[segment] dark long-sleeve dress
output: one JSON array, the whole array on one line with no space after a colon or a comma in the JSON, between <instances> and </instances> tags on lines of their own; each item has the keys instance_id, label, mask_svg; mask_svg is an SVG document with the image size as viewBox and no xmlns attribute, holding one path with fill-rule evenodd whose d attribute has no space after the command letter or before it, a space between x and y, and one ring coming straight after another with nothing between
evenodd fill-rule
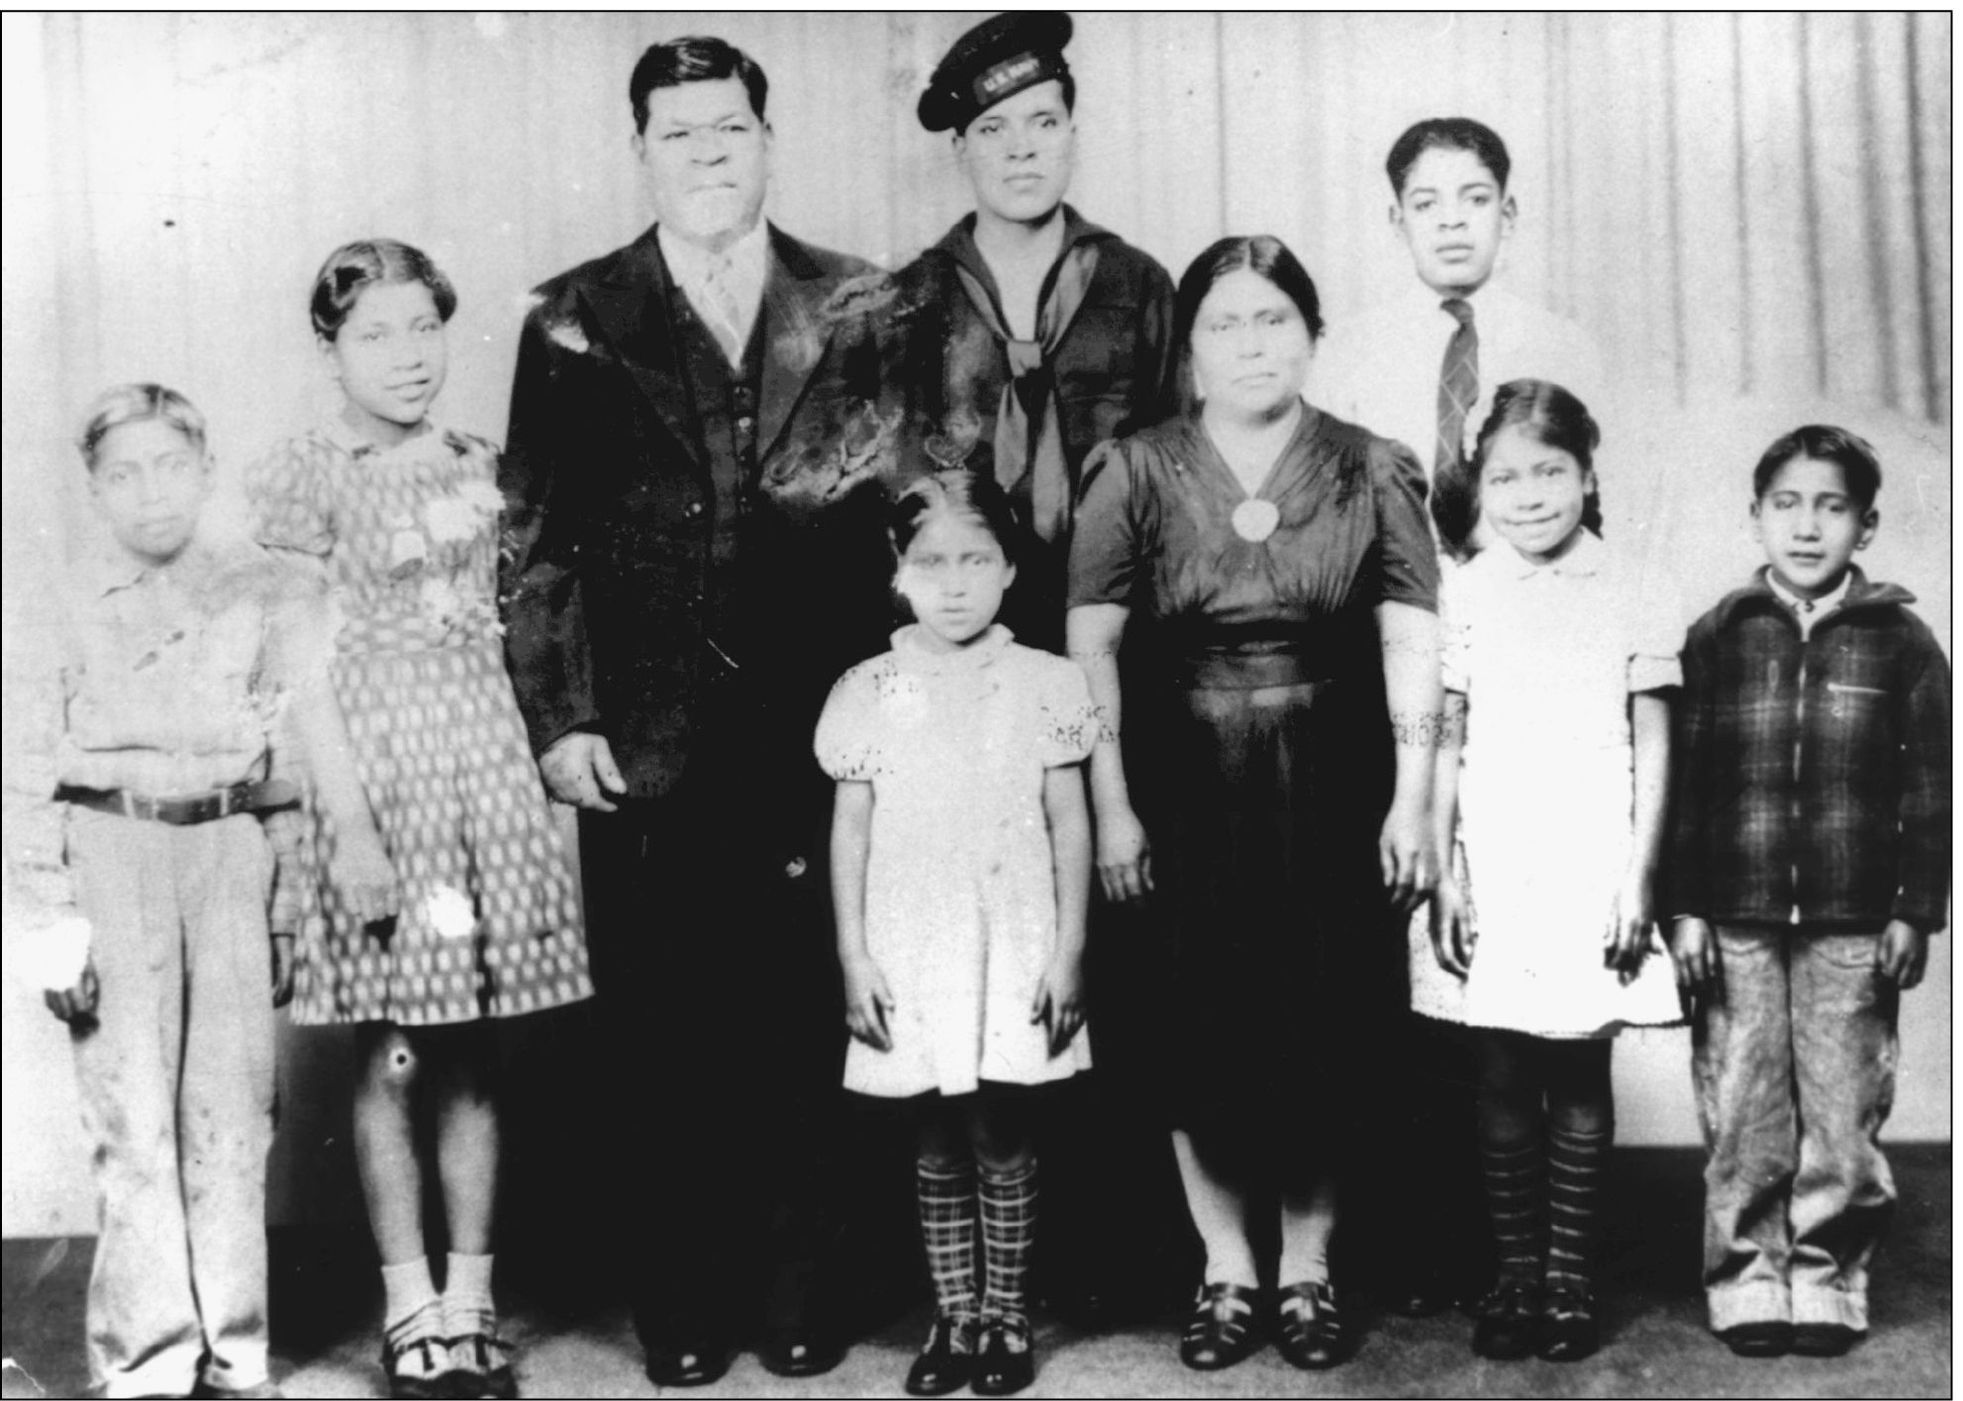
<instances>
[{"instance_id":1,"label":"dark long-sleeve dress","mask_svg":"<svg viewBox=\"0 0 1963 1401\"><path fill-rule=\"evenodd\" d=\"M1308 1151L1304 1086L1344 1079L1331 1029L1340 1010L1342 950L1332 941L1367 937L1380 926L1376 837L1395 776L1374 607L1388 601L1436 610L1437 562L1423 507L1424 473L1408 450L1306 406L1296 433L1251 498L1193 416L1101 446L1088 462L1070 560L1070 605L1121 604L1132 610L1123 702L1128 778L1149 839L1171 961L1160 1051L1172 1125L1217 1136L1277 1135L1277 1147Z\"/></svg>"}]
</instances>

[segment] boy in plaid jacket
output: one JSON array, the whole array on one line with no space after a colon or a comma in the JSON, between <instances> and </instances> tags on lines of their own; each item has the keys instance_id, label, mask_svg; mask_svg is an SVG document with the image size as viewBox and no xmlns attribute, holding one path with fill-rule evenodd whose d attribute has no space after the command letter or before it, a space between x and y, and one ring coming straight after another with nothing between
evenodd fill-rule
<instances>
[{"instance_id":1,"label":"boy in plaid jacket","mask_svg":"<svg viewBox=\"0 0 1963 1401\"><path fill-rule=\"evenodd\" d=\"M1683 652L1684 694L1676 718L1669 887L1678 980L1695 998L1693 1075L1708 1148L1704 1276L1711 1327L1738 1355L1840 1354L1866 1333L1868 1265L1896 1195L1877 1135L1892 1103L1899 994L1922 979L1929 936L1945 925L1950 865L1950 687L1948 662L1902 587L1871 583L1852 562L1876 532L1880 467L1869 444L1840 428L1807 425L1773 442L1755 469L1753 518L1768 566L1692 626Z\"/></svg>"}]
</instances>

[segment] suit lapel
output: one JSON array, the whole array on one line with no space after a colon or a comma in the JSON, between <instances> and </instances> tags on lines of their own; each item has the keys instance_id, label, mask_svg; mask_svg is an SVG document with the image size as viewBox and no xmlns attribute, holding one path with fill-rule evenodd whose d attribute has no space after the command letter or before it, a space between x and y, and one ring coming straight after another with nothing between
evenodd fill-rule
<instances>
[{"instance_id":1,"label":"suit lapel","mask_svg":"<svg viewBox=\"0 0 1963 1401\"><path fill-rule=\"evenodd\" d=\"M765 284L762 308L763 343L759 416L759 462L767 461L827 348L834 328L823 311L831 290L821 270L802 245L770 226L770 262Z\"/></svg>"},{"instance_id":2,"label":"suit lapel","mask_svg":"<svg viewBox=\"0 0 1963 1401\"><path fill-rule=\"evenodd\" d=\"M675 440L686 447L698 467L702 460L698 425L692 410L692 396L678 360L669 300L676 293L652 227L625 251L607 275L581 289L594 321L633 379L663 420Z\"/></svg>"}]
</instances>

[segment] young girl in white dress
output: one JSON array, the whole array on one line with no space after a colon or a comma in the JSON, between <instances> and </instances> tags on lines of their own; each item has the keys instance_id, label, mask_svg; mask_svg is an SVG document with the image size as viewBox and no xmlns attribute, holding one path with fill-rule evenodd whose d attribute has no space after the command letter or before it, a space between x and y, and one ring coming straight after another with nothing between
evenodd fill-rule
<instances>
[{"instance_id":1,"label":"young girl in white dress","mask_svg":"<svg viewBox=\"0 0 1963 1401\"><path fill-rule=\"evenodd\" d=\"M918 621L894 633L892 650L846 672L831 694L817 728L816 754L837 785L832 847L834 894L851 1043L844 1072L846 1088L874 1096L919 1098L917 1195L938 1310L928 1341L905 1380L912 1395L943 1395L969 1382L978 1395L1006 1395L1028 1386L1035 1372L1022 1284L1036 1217L1037 1166L1014 1088L1067 1078L1091 1064L1083 1023L1082 964L1091 844L1081 770L1098 731L1085 677L1074 662L1020 645L994 619L1014 573L1015 516L992 476L954 468L919 480L895 503L890 526L899 564L895 585ZM977 1213L984 1267L977 1282Z\"/></svg>"},{"instance_id":2,"label":"young girl in white dress","mask_svg":"<svg viewBox=\"0 0 1963 1401\"><path fill-rule=\"evenodd\" d=\"M1609 1055L1621 1026L1672 1023L1681 1016L1669 959L1652 956L1652 894L1665 812L1670 690L1680 684L1676 622L1602 540L1593 458L1599 432L1583 405L1562 387L1523 379L1502 386L1479 436L1473 472L1492 544L1447 578L1444 589L1446 717L1434 799L1440 851L1458 850L1433 899L1435 960L1458 980L1445 995L1415 985L1417 1009L1478 1028L1480 1151L1499 1264L1498 1282L1476 1311L1473 1349L1484 1357L1578 1360L1599 1346L1592 1273L1604 1166L1614 1137Z\"/></svg>"}]
</instances>

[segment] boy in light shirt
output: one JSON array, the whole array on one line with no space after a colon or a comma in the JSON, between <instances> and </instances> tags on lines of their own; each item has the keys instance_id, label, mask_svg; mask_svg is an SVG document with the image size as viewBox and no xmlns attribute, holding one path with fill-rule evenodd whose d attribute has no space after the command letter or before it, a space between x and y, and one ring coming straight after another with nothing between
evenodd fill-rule
<instances>
[{"instance_id":1,"label":"boy in light shirt","mask_svg":"<svg viewBox=\"0 0 1963 1401\"><path fill-rule=\"evenodd\" d=\"M333 861L369 919L394 913L393 874L370 819L326 672L333 636L323 588L248 543L202 539L199 523L213 483L202 415L180 395L157 384L127 384L101 396L80 439L94 506L108 528L104 548L39 596L19 629L20 662L10 667L5 791L9 896L20 913L22 962L69 1033L100 1218L88 1298L87 1339L93 1396L279 1397L268 1368L265 1178L274 1107L274 1006L291 994L298 871L276 857L260 818L277 823L300 798L294 782L272 774L275 734L305 757L316 797L346 834Z\"/></svg>"},{"instance_id":2,"label":"boy in light shirt","mask_svg":"<svg viewBox=\"0 0 1963 1401\"><path fill-rule=\"evenodd\" d=\"M1385 162L1394 198L1388 217L1411 255L1415 277L1398 297L1343 326L1332 327L1332 344L1324 356L1331 375L1323 403L1331 412L1409 445L1433 475L1435 509L1469 519L1476 509L1463 473L1465 441L1485 418L1495 388L1517 378L1558 382L1590 406L1611 400L1598 347L1577 324L1513 293L1493 279L1500 252L1518 224L1518 205L1508 186L1512 164L1504 143L1493 130L1467 117L1431 118L1413 125L1395 141Z\"/></svg>"}]
</instances>

